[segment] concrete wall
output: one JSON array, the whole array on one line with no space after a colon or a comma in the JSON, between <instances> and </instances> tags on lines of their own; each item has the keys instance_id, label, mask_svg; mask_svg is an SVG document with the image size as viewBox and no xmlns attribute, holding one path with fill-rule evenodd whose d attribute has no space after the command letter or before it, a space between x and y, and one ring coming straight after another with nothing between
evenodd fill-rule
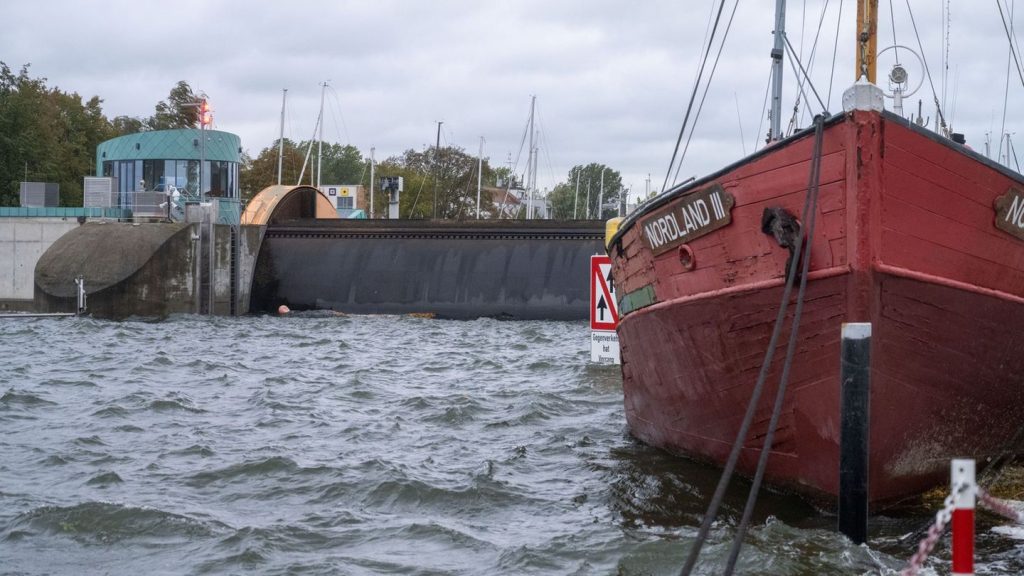
<instances>
[{"instance_id":1,"label":"concrete wall","mask_svg":"<svg viewBox=\"0 0 1024 576\"><path fill-rule=\"evenodd\" d=\"M55 243L40 259L35 271L34 310L41 312L73 312L75 304L74 277L83 276L88 297L87 313L97 317L119 319L133 316L146 317L164 317L171 314L201 312L201 298L210 298L209 308L214 315L231 314L231 226L213 225L211 258L205 262L211 269L202 271L203 258L201 252L202 223L159 223L137 224L113 223L89 223L69 233ZM245 314L248 310L252 274L263 232L260 227L239 227L235 314Z\"/></svg>"},{"instance_id":2,"label":"concrete wall","mask_svg":"<svg viewBox=\"0 0 1024 576\"><path fill-rule=\"evenodd\" d=\"M58 218L6 218L0 218L0 310L19 310L26 311L33 310L34 274L37 261L55 241L68 232L81 226L76 219Z\"/></svg>"},{"instance_id":3,"label":"concrete wall","mask_svg":"<svg viewBox=\"0 0 1024 576\"><path fill-rule=\"evenodd\" d=\"M239 226L238 231L238 252L236 286L235 315L243 315L249 313L252 280L263 236L266 230L266 226ZM215 315L228 315L232 314L231 303L231 226L218 225L214 227L214 260L212 285L214 302L212 310Z\"/></svg>"},{"instance_id":4,"label":"concrete wall","mask_svg":"<svg viewBox=\"0 0 1024 576\"><path fill-rule=\"evenodd\" d=\"M199 242L193 241L193 224L170 223L134 224L111 222L90 222L68 233L54 243L40 259L36 267L34 298L36 310L40 312L72 312L75 305L74 278L83 276L88 299L87 313L97 317L118 319L132 316L161 317L174 313L189 313L195 310L197 281L194 274Z\"/></svg>"}]
</instances>

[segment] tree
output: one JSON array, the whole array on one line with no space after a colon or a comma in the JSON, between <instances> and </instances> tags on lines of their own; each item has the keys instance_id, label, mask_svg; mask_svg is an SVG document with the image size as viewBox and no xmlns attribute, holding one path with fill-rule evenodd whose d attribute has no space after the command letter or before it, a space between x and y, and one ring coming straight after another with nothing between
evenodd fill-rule
<instances>
[{"instance_id":1,"label":"tree","mask_svg":"<svg viewBox=\"0 0 1024 576\"><path fill-rule=\"evenodd\" d=\"M316 179L316 157L319 151L323 165L321 169L320 182L324 184L354 184L362 181L367 164L359 150L354 146L335 143L323 143L322 148L315 140L312 144L311 156L307 170L307 176L312 173L314 183ZM304 156L311 142L303 141L297 146Z\"/></svg>"},{"instance_id":2,"label":"tree","mask_svg":"<svg viewBox=\"0 0 1024 576\"><path fill-rule=\"evenodd\" d=\"M143 131L145 127L144 121L136 117L124 116L116 116L111 122L114 134L113 137L137 133Z\"/></svg>"},{"instance_id":3,"label":"tree","mask_svg":"<svg viewBox=\"0 0 1024 576\"><path fill-rule=\"evenodd\" d=\"M145 128L149 130L161 130L198 127L200 112L197 104L201 98L195 93L186 81L180 80L171 90L166 100L157 103L155 107L155 114L144 121Z\"/></svg>"},{"instance_id":4,"label":"tree","mask_svg":"<svg viewBox=\"0 0 1024 576\"><path fill-rule=\"evenodd\" d=\"M243 202L246 202L266 187L277 184L277 174L279 147L279 141L275 140L272 145L260 151L256 158L252 159L245 155L240 169L240 191ZM282 184L295 185L298 179L304 158L304 150L288 139L284 139L284 153L282 159ZM307 174L310 172L307 166Z\"/></svg>"},{"instance_id":5,"label":"tree","mask_svg":"<svg viewBox=\"0 0 1024 576\"><path fill-rule=\"evenodd\" d=\"M606 219L617 214L618 204L625 191L622 185L620 173L602 164L592 163L585 166L578 165L569 170L567 181L557 185L549 196L552 207L553 217L557 219ZM601 183L603 173L603 194L601 194ZM604 201L599 211L598 201ZM580 187L577 195L577 180Z\"/></svg>"},{"instance_id":6,"label":"tree","mask_svg":"<svg viewBox=\"0 0 1024 576\"><path fill-rule=\"evenodd\" d=\"M405 182L403 195L401 199L401 215L406 218L435 218L441 219L460 219L476 217L476 186L479 160L458 147L450 146L439 149L431 147L421 152L409 149L402 156L390 158L381 164L378 173L383 176L403 176ZM494 175L486 158L483 163L483 182L494 183ZM481 197L481 208L493 214L493 204L489 197Z\"/></svg>"},{"instance_id":7,"label":"tree","mask_svg":"<svg viewBox=\"0 0 1024 576\"><path fill-rule=\"evenodd\" d=\"M0 62L0 205L15 206L19 204L19 182L23 180L49 182L60 184L60 204L64 206L82 206L82 177L93 172L96 145L114 134L113 127L103 115L99 97L92 97L84 104L80 95L46 87L46 78L30 78L27 63L16 76L5 63Z\"/></svg>"}]
</instances>

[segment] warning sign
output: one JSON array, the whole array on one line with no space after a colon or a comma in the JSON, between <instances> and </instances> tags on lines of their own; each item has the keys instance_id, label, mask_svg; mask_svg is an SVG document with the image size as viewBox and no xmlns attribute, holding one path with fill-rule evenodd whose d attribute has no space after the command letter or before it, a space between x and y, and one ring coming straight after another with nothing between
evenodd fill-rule
<instances>
[{"instance_id":1,"label":"warning sign","mask_svg":"<svg viewBox=\"0 0 1024 576\"><path fill-rule=\"evenodd\" d=\"M592 330L591 335L591 362L609 363L620 364L620 351L616 327L619 319L618 306L610 258L605 255L596 255L591 257L590 283L590 321Z\"/></svg>"},{"instance_id":2,"label":"warning sign","mask_svg":"<svg viewBox=\"0 0 1024 576\"><path fill-rule=\"evenodd\" d=\"M605 255L593 255L591 259L591 269L590 318L592 330L615 330L618 322L618 308L610 258Z\"/></svg>"}]
</instances>

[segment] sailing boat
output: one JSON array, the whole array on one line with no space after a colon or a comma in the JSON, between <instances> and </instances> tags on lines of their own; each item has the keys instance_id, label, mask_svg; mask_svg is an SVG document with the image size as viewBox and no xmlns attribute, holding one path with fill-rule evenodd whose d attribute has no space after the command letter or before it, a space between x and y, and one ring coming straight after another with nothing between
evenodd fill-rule
<instances>
[{"instance_id":1,"label":"sailing boat","mask_svg":"<svg viewBox=\"0 0 1024 576\"><path fill-rule=\"evenodd\" d=\"M715 173L664 192L621 222L607 243L620 300L620 338L625 412L632 434L648 444L722 465L728 459L767 353L780 302L794 301L796 283L807 280L795 347L789 365L777 360L766 373L768 386L755 408L753 423L740 448L737 471L753 477L768 431L775 392L785 371L789 377L764 477L767 482L833 505L839 488L840 382L840 335L843 322L871 322L869 501L875 507L947 482L951 457L973 456L980 464L1024 450L1024 339L1015 335L1024 324L1024 177L953 141L883 109L883 92L874 85L875 2L860 1L858 27L858 71L865 76L844 95L844 113L817 121L815 127L784 139ZM787 351L784 342L772 349L780 359ZM784 317L792 323L796 316L792 305ZM776 49L780 48L781 27L776 25Z\"/></svg>"}]
</instances>

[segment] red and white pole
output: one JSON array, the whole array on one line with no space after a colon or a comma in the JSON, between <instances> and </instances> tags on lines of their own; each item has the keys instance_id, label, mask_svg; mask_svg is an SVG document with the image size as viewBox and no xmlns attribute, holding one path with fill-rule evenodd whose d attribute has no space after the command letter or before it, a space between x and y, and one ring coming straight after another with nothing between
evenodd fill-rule
<instances>
[{"instance_id":1,"label":"red and white pole","mask_svg":"<svg viewBox=\"0 0 1024 576\"><path fill-rule=\"evenodd\" d=\"M975 482L975 461L971 459L957 459L952 461L951 470L951 489L954 495L952 518L952 576L974 576L974 540L975 524L974 517L977 488Z\"/></svg>"}]
</instances>

